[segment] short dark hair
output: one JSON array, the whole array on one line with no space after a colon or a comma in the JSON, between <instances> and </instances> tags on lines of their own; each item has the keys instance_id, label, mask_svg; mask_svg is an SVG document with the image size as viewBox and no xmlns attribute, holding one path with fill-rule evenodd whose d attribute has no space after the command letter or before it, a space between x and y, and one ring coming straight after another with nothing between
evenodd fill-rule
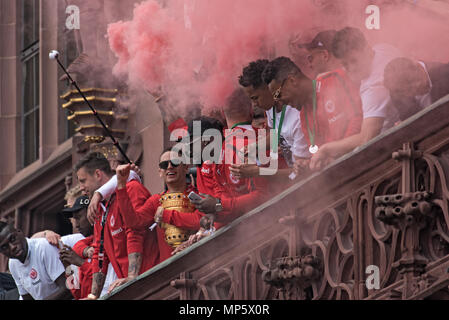
<instances>
[{"instance_id":1,"label":"short dark hair","mask_svg":"<svg viewBox=\"0 0 449 320\"><path fill-rule=\"evenodd\" d=\"M271 83L273 80L282 81L286 79L289 74L294 74L305 78L306 76L302 72L300 68L289 58L285 57L279 57L268 63L264 71L263 72L262 77L263 81L267 84Z\"/></svg>"},{"instance_id":2,"label":"short dark hair","mask_svg":"<svg viewBox=\"0 0 449 320\"><path fill-rule=\"evenodd\" d=\"M239 84L243 87L248 87L252 86L256 89L260 87L264 84L262 77L263 72L268 64L269 64L269 60L264 59L260 59L251 63L243 69L243 73L239 78Z\"/></svg>"},{"instance_id":3,"label":"short dark hair","mask_svg":"<svg viewBox=\"0 0 449 320\"><path fill-rule=\"evenodd\" d=\"M337 32L332 43L332 53L336 58L341 59L347 56L349 52L356 51L361 51L367 47L368 43L364 35L360 29L351 27L347 27Z\"/></svg>"},{"instance_id":4,"label":"short dark hair","mask_svg":"<svg viewBox=\"0 0 449 320\"><path fill-rule=\"evenodd\" d=\"M160 160L165 153L170 152L171 152L174 147L175 146L169 146L171 147L164 148L164 149L160 155L159 158L159 162Z\"/></svg>"},{"instance_id":5,"label":"short dark hair","mask_svg":"<svg viewBox=\"0 0 449 320\"><path fill-rule=\"evenodd\" d=\"M201 116L201 117L191 120L188 124L188 132L191 137L193 134L193 123L197 121L201 122L201 135L203 135L205 131L211 129L215 129L221 132L222 132L224 127L221 121L217 120L217 119L205 116Z\"/></svg>"},{"instance_id":6,"label":"short dark hair","mask_svg":"<svg viewBox=\"0 0 449 320\"><path fill-rule=\"evenodd\" d=\"M245 116L251 114L251 106L252 106L250 98L247 95L242 88L238 88L227 98L224 109L223 109L226 116L232 115L232 116L236 115L240 115Z\"/></svg>"},{"instance_id":7,"label":"short dark hair","mask_svg":"<svg viewBox=\"0 0 449 320\"><path fill-rule=\"evenodd\" d=\"M99 152L92 152L88 154L77 163L74 169L75 172L78 172L81 168L85 168L86 171L91 175L98 169L111 176L113 173L109 162L103 154Z\"/></svg>"}]
</instances>

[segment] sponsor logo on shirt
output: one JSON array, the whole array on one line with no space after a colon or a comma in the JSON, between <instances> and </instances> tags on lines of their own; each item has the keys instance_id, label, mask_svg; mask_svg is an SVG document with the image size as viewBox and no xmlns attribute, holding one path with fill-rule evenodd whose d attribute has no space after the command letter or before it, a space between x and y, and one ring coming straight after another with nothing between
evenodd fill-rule
<instances>
[{"instance_id":1,"label":"sponsor logo on shirt","mask_svg":"<svg viewBox=\"0 0 449 320\"><path fill-rule=\"evenodd\" d=\"M329 124L335 123L337 121L344 116L342 113L339 114L333 117L328 120Z\"/></svg>"},{"instance_id":2,"label":"sponsor logo on shirt","mask_svg":"<svg viewBox=\"0 0 449 320\"><path fill-rule=\"evenodd\" d=\"M123 231L123 230L120 226L120 228L111 232L112 236L115 236Z\"/></svg>"},{"instance_id":3,"label":"sponsor logo on shirt","mask_svg":"<svg viewBox=\"0 0 449 320\"><path fill-rule=\"evenodd\" d=\"M207 168L202 168L201 171L203 174L210 174L210 169L209 168L205 169Z\"/></svg>"},{"instance_id":4,"label":"sponsor logo on shirt","mask_svg":"<svg viewBox=\"0 0 449 320\"><path fill-rule=\"evenodd\" d=\"M42 283L41 282L40 278L38 281L34 282L32 282L32 286L33 284L34 286L40 284L38 283Z\"/></svg>"},{"instance_id":5,"label":"sponsor logo on shirt","mask_svg":"<svg viewBox=\"0 0 449 320\"><path fill-rule=\"evenodd\" d=\"M325 108L326 112L331 113L333 113L335 110L335 105L333 101L332 100L328 100L325 105Z\"/></svg>"},{"instance_id":6,"label":"sponsor logo on shirt","mask_svg":"<svg viewBox=\"0 0 449 320\"><path fill-rule=\"evenodd\" d=\"M33 268L32 268L29 275L32 280L35 280L36 279L38 275L37 271Z\"/></svg>"},{"instance_id":7,"label":"sponsor logo on shirt","mask_svg":"<svg viewBox=\"0 0 449 320\"><path fill-rule=\"evenodd\" d=\"M113 227L115 224L115 220L114 216L111 216L110 222L110 226Z\"/></svg>"},{"instance_id":8,"label":"sponsor logo on shirt","mask_svg":"<svg viewBox=\"0 0 449 320\"><path fill-rule=\"evenodd\" d=\"M230 179L234 184L238 184L240 181L239 179L234 177L232 173L229 174Z\"/></svg>"}]
</instances>

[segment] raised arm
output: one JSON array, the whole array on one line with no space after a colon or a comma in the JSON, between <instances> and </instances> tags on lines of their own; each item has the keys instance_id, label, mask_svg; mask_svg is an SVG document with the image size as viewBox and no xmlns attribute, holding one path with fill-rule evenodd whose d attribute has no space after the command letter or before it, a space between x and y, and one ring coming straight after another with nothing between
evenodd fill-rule
<instances>
[{"instance_id":1,"label":"raised arm","mask_svg":"<svg viewBox=\"0 0 449 320\"><path fill-rule=\"evenodd\" d=\"M97 190L95 192L90 202L88 209L88 219L93 225L95 222L95 220L99 214L98 210L98 206L99 202L110 197L115 191L117 187L117 177L115 174L109 181ZM127 178L127 182L134 180L141 182L139 175L134 170L130 170ZM134 165L135 170L139 169Z\"/></svg>"},{"instance_id":2,"label":"raised arm","mask_svg":"<svg viewBox=\"0 0 449 320\"><path fill-rule=\"evenodd\" d=\"M116 168L118 180L117 189L116 193L120 211L126 227L133 228L142 228L151 226L154 222L154 215L159 205L159 194L148 198L143 205L137 205L136 202L131 199L126 186L127 184L127 180L131 166L129 165L121 165Z\"/></svg>"}]
</instances>

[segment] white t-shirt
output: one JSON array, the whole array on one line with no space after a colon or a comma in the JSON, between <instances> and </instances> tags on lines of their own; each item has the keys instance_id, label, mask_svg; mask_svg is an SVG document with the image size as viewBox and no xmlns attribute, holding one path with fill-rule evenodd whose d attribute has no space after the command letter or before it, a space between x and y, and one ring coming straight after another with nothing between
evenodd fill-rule
<instances>
[{"instance_id":1,"label":"white t-shirt","mask_svg":"<svg viewBox=\"0 0 449 320\"><path fill-rule=\"evenodd\" d=\"M302 131L301 127L300 112L296 109L290 106L286 106L286 110L283 123L281 130L281 137L283 137L283 141L289 146L292 153L292 161L294 161L293 156L304 158L310 158L311 156L308 149L308 144ZM267 118L267 122L269 127L273 129L273 108L267 111L266 110ZM276 112L276 129L279 129L280 119L283 112ZM282 143L280 140L280 144Z\"/></svg>"},{"instance_id":2,"label":"white t-shirt","mask_svg":"<svg viewBox=\"0 0 449 320\"><path fill-rule=\"evenodd\" d=\"M107 294L110 286L114 281L118 279L118 277L111 263L109 263L107 272L103 288L101 293L100 296L101 297Z\"/></svg>"},{"instance_id":3,"label":"white t-shirt","mask_svg":"<svg viewBox=\"0 0 449 320\"><path fill-rule=\"evenodd\" d=\"M27 256L23 265L18 259L9 259L9 269L15 281L20 295L25 295L29 294L36 300L42 300L57 292L59 288L54 282L65 270L63 265L59 259L59 249L47 242L46 238L28 239L27 237L28 249Z\"/></svg>"},{"instance_id":4,"label":"white t-shirt","mask_svg":"<svg viewBox=\"0 0 449 320\"><path fill-rule=\"evenodd\" d=\"M61 237L61 240L63 243L71 248L79 241L84 239L85 237L80 233L76 233L78 234L72 234L64 236Z\"/></svg>"},{"instance_id":5,"label":"white t-shirt","mask_svg":"<svg viewBox=\"0 0 449 320\"><path fill-rule=\"evenodd\" d=\"M386 65L394 59L402 56L401 52L393 46L386 44L378 44L373 47L374 53L375 53L371 69L371 73L369 77L361 81L360 92L362 103L363 115L365 119L374 117L385 118L384 124L382 132L394 126L394 125L399 119L398 113L392 106L389 91L384 85L384 72Z\"/></svg>"}]
</instances>

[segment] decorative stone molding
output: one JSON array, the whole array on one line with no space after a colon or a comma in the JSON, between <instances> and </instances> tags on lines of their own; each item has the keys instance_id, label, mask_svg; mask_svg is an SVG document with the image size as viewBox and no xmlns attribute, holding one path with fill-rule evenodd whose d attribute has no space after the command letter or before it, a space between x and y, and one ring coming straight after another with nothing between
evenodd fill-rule
<instances>
[{"instance_id":1,"label":"decorative stone molding","mask_svg":"<svg viewBox=\"0 0 449 320\"><path fill-rule=\"evenodd\" d=\"M262 277L264 281L280 290L281 296L282 298L287 300L294 299L304 299L311 298L307 291L313 282L318 280L323 275L323 265L321 259L313 255L309 251L298 257L285 257L274 260L270 265L267 271L263 272Z\"/></svg>"},{"instance_id":2,"label":"decorative stone molding","mask_svg":"<svg viewBox=\"0 0 449 320\"><path fill-rule=\"evenodd\" d=\"M417 192L411 193L381 196L375 198L375 202L377 207L375 213L376 218L388 225L392 225L400 229L416 224L423 228L426 223L426 219L430 217L432 205L430 201L432 195L428 192Z\"/></svg>"}]
</instances>

